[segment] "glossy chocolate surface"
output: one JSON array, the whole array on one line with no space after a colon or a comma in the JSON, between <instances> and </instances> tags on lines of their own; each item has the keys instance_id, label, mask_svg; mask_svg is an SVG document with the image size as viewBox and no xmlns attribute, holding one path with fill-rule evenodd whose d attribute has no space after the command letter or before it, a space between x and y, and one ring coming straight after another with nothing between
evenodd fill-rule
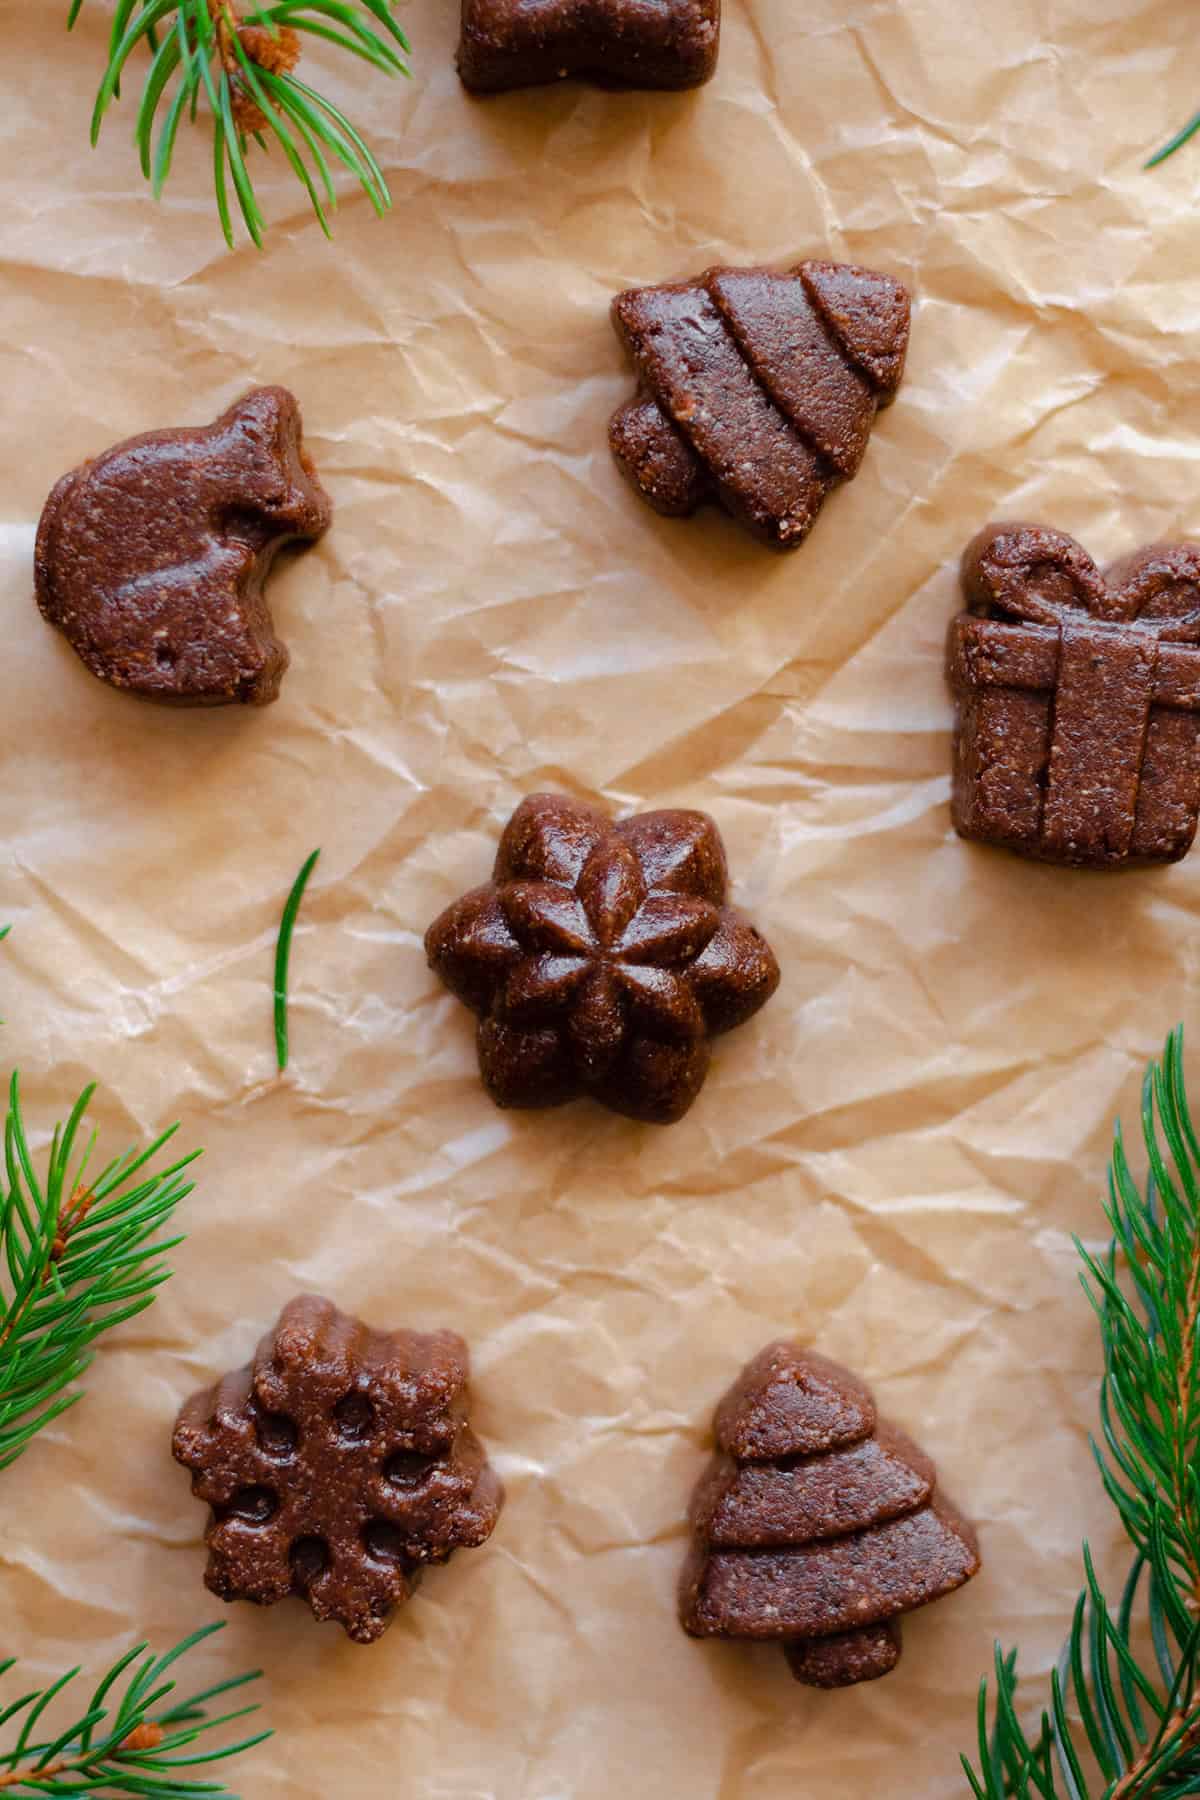
<instances>
[{"instance_id":1,"label":"glossy chocolate surface","mask_svg":"<svg viewBox=\"0 0 1200 1800\"><path fill-rule=\"evenodd\" d=\"M504 832L491 881L454 903L429 929L425 942L430 964L448 988L477 1014L480 1065L485 1085L499 1106L549 1107L586 1095L635 1119L662 1124L681 1118L697 1097L709 1067L712 1038L748 1020L774 993L780 976L775 958L759 932L726 903L728 881L724 849L713 820L698 811L647 812L616 824L600 811L562 796L542 794L524 800Z\"/></svg>"}]
</instances>

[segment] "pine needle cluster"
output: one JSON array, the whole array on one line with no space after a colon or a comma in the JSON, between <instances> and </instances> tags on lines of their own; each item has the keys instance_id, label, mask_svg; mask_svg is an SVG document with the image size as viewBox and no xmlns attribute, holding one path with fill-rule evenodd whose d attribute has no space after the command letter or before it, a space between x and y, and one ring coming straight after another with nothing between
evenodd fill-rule
<instances>
[{"instance_id":1,"label":"pine needle cluster","mask_svg":"<svg viewBox=\"0 0 1200 1800\"><path fill-rule=\"evenodd\" d=\"M208 1734L258 1711L254 1704L211 1716L211 1705L259 1678L259 1670L231 1678L181 1701L171 1700L177 1684L167 1673L198 1644L224 1628L219 1622L192 1633L164 1655L155 1656L143 1642L125 1653L103 1675L84 1710L62 1728L47 1727L46 1718L81 1672L76 1667L46 1687L33 1689L0 1709L0 1729L17 1732L11 1749L0 1751L0 1795L17 1797L151 1795L157 1800L188 1800L197 1795L212 1800L236 1800L222 1782L195 1777L195 1768L221 1763L256 1746L272 1735L269 1730L210 1748ZM12 1659L0 1663L0 1680L16 1666Z\"/></svg>"},{"instance_id":2,"label":"pine needle cluster","mask_svg":"<svg viewBox=\"0 0 1200 1800\"><path fill-rule=\"evenodd\" d=\"M1106 1210L1113 1237L1106 1255L1094 1256L1079 1244L1084 1285L1100 1323L1104 1355L1100 1438L1093 1445L1104 1485L1133 1548L1132 1567L1119 1599L1110 1601L1085 1544L1084 1583L1037 1735L1028 1736L1019 1716L1016 1654L997 1649L994 1684L983 1683L979 1699L978 1767L963 1761L975 1800L1175 1800L1200 1793L1200 1429L1200 1148L1184 1085L1182 1031L1175 1031L1145 1079L1141 1117L1149 1172L1139 1188L1117 1127Z\"/></svg>"},{"instance_id":3,"label":"pine needle cluster","mask_svg":"<svg viewBox=\"0 0 1200 1800\"><path fill-rule=\"evenodd\" d=\"M84 1120L94 1089L84 1090L64 1126L55 1129L44 1175L37 1174L24 1122L19 1079L13 1075L4 1127L4 1160L0 1178L0 1471L16 1460L35 1436L79 1399L77 1384L88 1367L97 1337L147 1308L170 1273L164 1258L182 1239L155 1237L193 1186L182 1176L199 1151L152 1173L150 1165L178 1130L172 1127L141 1152L130 1150L91 1174L95 1136L80 1148Z\"/></svg>"},{"instance_id":4,"label":"pine needle cluster","mask_svg":"<svg viewBox=\"0 0 1200 1800\"><path fill-rule=\"evenodd\" d=\"M409 45L395 15L393 0L282 0L239 14L231 0L117 0L106 67L91 119L93 145L136 51L149 55L133 132L143 173L160 198L172 166L179 129L185 117L194 123L202 113L211 119L213 176L218 216L227 244L234 245L234 205L255 245L262 246L266 225L253 183L252 148L265 152L273 141L300 182L326 235L337 199L332 170L339 163L354 175L379 215L391 207L391 197L380 165L362 135L335 104L295 72L307 41L328 43L386 75L407 75ZM68 27L75 25L83 0L71 0Z\"/></svg>"}]
</instances>

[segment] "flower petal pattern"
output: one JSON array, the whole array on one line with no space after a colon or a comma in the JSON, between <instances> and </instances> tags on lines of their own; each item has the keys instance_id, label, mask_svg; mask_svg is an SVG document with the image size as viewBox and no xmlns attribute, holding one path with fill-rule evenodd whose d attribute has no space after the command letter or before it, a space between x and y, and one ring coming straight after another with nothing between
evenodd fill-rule
<instances>
[{"instance_id":1,"label":"flower petal pattern","mask_svg":"<svg viewBox=\"0 0 1200 1800\"><path fill-rule=\"evenodd\" d=\"M496 1019L485 1019L479 1024L478 1045L481 1071L486 1089L500 1107L520 1109L553 1106L574 1098L578 1090L577 1077L566 1062L561 1034L554 1026L530 1031L513 1028Z\"/></svg>"},{"instance_id":2,"label":"flower petal pattern","mask_svg":"<svg viewBox=\"0 0 1200 1800\"><path fill-rule=\"evenodd\" d=\"M499 1009L508 1023L517 1026L535 1026L554 1022L571 1000L592 967L590 959L583 957L545 955L523 958L512 971L505 984Z\"/></svg>"},{"instance_id":3,"label":"flower petal pattern","mask_svg":"<svg viewBox=\"0 0 1200 1800\"><path fill-rule=\"evenodd\" d=\"M619 939L646 898L647 890L638 861L629 847L611 837L591 854L579 878L577 889L598 945L607 950Z\"/></svg>"},{"instance_id":4,"label":"flower petal pattern","mask_svg":"<svg viewBox=\"0 0 1200 1800\"><path fill-rule=\"evenodd\" d=\"M475 1013L482 1014L489 1010L496 987L521 955L521 946L509 930L496 888L488 885L471 891L444 912L426 936L427 957L446 987Z\"/></svg>"},{"instance_id":5,"label":"flower petal pattern","mask_svg":"<svg viewBox=\"0 0 1200 1800\"><path fill-rule=\"evenodd\" d=\"M650 895L629 923L620 944L621 961L650 964L659 967L680 967L694 961L706 947L717 931L721 921L720 910L708 901L685 895L664 892Z\"/></svg>"},{"instance_id":6,"label":"flower petal pattern","mask_svg":"<svg viewBox=\"0 0 1200 1800\"><path fill-rule=\"evenodd\" d=\"M524 949L539 952L586 954L592 948L593 934L584 906L574 894L558 884L547 882L520 881L511 883L500 890L500 904L510 931Z\"/></svg>"},{"instance_id":7,"label":"flower petal pattern","mask_svg":"<svg viewBox=\"0 0 1200 1800\"><path fill-rule=\"evenodd\" d=\"M617 985L610 970L599 966L592 972L569 1016L567 1030L576 1068L584 1084L591 1085L605 1076L618 1056L626 1035L626 1019Z\"/></svg>"},{"instance_id":8,"label":"flower petal pattern","mask_svg":"<svg viewBox=\"0 0 1200 1800\"><path fill-rule=\"evenodd\" d=\"M692 1039L704 1035L706 1027L704 1014L685 980L668 970L646 965L623 964L618 971L621 984L630 1001L631 1009L642 1029L659 1035L668 1041Z\"/></svg>"},{"instance_id":9,"label":"flower petal pattern","mask_svg":"<svg viewBox=\"0 0 1200 1800\"><path fill-rule=\"evenodd\" d=\"M503 835L492 884L467 896L432 925L426 939L431 966L480 1017L478 1050L485 1087L501 1107L548 1107L587 1093L620 1114L661 1124L682 1117L700 1092L710 1060L710 1037L752 1017L778 986L779 969L765 940L725 903L728 880L724 849L714 823L703 813L659 810L613 825L599 812L562 796L536 795L521 804Z\"/></svg>"},{"instance_id":10,"label":"flower petal pattern","mask_svg":"<svg viewBox=\"0 0 1200 1800\"><path fill-rule=\"evenodd\" d=\"M574 887L592 850L610 833L610 823L598 810L564 796L540 793L524 800L513 815L501 840L492 880L498 884L518 879L553 881Z\"/></svg>"},{"instance_id":11,"label":"flower petal pattern","mask_svg":"<svg viewBox=\"0 0 1200 1800\"><path fill-rule=\"evenodd\" d=\"M715 823L708 815L697 811L671 810L640 814L615 826L615 834L626 842L638 858L649 888L692 894L720 906L725 902L728 885L728 871L724 847Z\"/></svg>"}]
</instances>

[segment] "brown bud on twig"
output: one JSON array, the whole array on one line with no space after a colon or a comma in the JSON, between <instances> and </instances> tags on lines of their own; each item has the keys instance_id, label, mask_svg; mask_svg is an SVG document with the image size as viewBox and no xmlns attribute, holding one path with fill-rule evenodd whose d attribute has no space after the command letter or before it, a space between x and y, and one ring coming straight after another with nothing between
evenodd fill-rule
<instances>
[{"instance_id":1,"label":"brown bud on twig","mask_svg":"<svg viewBox=\"0 0 1200 1800\"><path fill-rule=\"evenodd\" d=\"M160 1747L163 1741L164 1733L161 1725L147 1720L135 1728L122 1742L120 1748L122 1752L137 1752L154 1750Z\"/></svg>"},{"instance_id":2,"label":"brown bud on twig","mask_svg":"<svg viewBox=\"0 0 1200 1800\"><path fill-rule=\"evenodd\" d=\"M70 1201L61 1211L50 1255L51 1264L55 1264L61 1261L66 1252L71 1234L86 1218L94 1202L94 1194L89 1190L77 1189Z\"/></svg>"},{"instance_id":3,"label":"brown bud on twig","mask_svg":"<svg viewBox=\"0 0 1200 1800\"><path fill-rule=\"evenodd\" d=\"M298 33L286 25L273 33L264 26L243 24L237 29L237 39L247 58L258 67L271 74L288 74L295 68L301 53L301 43ZM244 134L251 135L265 128L268 122L266 115L246 84L243 76L231 70L232 110L235 123Z\"/></svg>"}]
</instances>

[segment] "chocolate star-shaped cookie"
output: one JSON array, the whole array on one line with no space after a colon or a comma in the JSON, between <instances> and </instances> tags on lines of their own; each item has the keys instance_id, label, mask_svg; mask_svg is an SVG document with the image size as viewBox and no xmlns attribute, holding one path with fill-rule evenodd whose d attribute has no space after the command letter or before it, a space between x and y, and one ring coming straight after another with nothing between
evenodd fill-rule
<instances>
[{"instance_id":1,"label":"chocolate star-shaped cookie","mask_svg":"<svg viewBox=\"0 0 1200 1800\"><path fill-rule=\"evenodd\" d=\"M680 1119L696 1099L708 1070L712 1037L748 1020L774 993L780 977L775 957L759 933L725 902L728 879L724 848L713 821L701 812L660 810L614 824L599 811L558 795L535 795L522 802L504 832L491 882L465 895L436 921L425 937L430 964L450 990L479 1016L479 1061L486 1088L500 1106L529 1108L556 1105L586 1094L630 1118L665 1124Z\"/></svg>"},{"instance_id":2,"label":"chocolate star-shaped cookie","mask_svg":"<svg viewBox=\"0 0 1200 1800\"><path fill-rule=\"evenodd\" d=\"M465 87L479 93L550 83L569 77L591 78L606 84L652 89L685 89L705 83L715 71L720 38L720 0L541 0L463 0L458 68Z\"/></svg>"}]
</instances>

